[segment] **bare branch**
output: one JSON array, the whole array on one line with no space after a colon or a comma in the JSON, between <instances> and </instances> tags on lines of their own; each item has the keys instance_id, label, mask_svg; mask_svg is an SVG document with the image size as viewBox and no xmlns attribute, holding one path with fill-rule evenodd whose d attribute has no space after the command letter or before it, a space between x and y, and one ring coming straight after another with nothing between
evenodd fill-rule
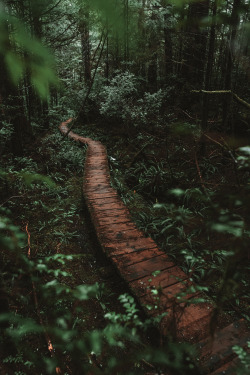
<instances>
[{"instance_id":1,"label":"bare branch","mask_svg":"<svg viewBox=\"0 0 250 375\"><path fill-rule=\"evenodd\" d=\"M190 92L195 93L200 93L212 95L217 94L231 94L236 101L240 104L247 108L248 109L250 109L250 104L244 100L242 99L237 95L230 90L216 90L212 91L202 90L193 90Z\"/></svg>"}]
</instances>

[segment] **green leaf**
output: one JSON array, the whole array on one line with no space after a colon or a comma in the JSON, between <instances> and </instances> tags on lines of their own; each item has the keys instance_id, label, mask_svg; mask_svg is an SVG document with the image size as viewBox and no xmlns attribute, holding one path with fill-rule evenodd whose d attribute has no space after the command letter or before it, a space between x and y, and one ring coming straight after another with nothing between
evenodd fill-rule
<instances>
[{"instance_id":1,"label":"green leaf","mask_svg":"<svg viewBox=\"0 0 250 375\"><path fill-rule=\"evenodd\" d=\"M185 191L179 188L175 188L177 189L172 189L170 190L170 194L174 195L178 197L183 196L185 192Z\"/></svg>"},{"instance_id":2,"label":"green leaf","mask_svg":"<svg viewBox=\"0 0 250 375\"><path fill-rule=\"evenodd\" d=\"M49 50L42 45L40 41L31 36L22 23L16 18L5 12L0 9L0 59L3 54L6 67L14 84L18 84L23 75L25 70L30 71L31 75L31 81L39 95L42 99L46 99L49 94L49 86L51 85L58 86L58 79L55 73L54 65L54 60Z\"/></svg>"},{"instance_id":3,"label":"green leaf","mask_svg":"<svg viewBox=\"0 0 250 375\"><path fill-rule=\"evenodd\" d=\"M23 172L19 172L18 175L23 178L24 181L28 187L31 187L31 184L34 182L39 182L46 183L49 187L53 188L57 186L56 185L54 182L50 177L35 173Z\"/></svg>"},{"instance_id":4,"label":"green leaf","mask_svg":"<svg viewBox=\"0 0 250 375\"><path fill-rule=\"evenodd\" d=\"M10 75L15 85L16 84L17 85L22 76L24 69L24 65L19 56L11 51L8 51L5 55L5 62L7 66L10 73Z\"/></svg>"},{"instance_id":5,"label":"green leaf","mask_svg":"<svg viewBox=\"0 0 250 375\"><path fill-rule=\"evenodd\" d=\"M82 300L87 300L96 296L99 290L99 286L97 283L93 285L79 285L74 292L74 295L77 299Z\"/></svg>"},{"instance_id":6,"label":"green leaf","mask_svg":"<svg viewBox=\"0 0 250 375\"><path fill-rule=\"evenodd\" d=\"M222 233L228 233L233 235L236 237L241 237L243 232L243 224L245 224L241 221L235 221L237 222L224 223L226 224L220 223L216 223L212 224L211 229L217 232Z\"/></svg>"},{"instance_id":7,"label":"green leaf","mask_svg":"<svg viewBox=\"0 0 250 375\"><path fill-rule=\"evenodd\" d=\"M152 275L153 276L155 277L161 273L161 271L159 270L157 270L153 272Z\"/></svg>"}]
</instances>

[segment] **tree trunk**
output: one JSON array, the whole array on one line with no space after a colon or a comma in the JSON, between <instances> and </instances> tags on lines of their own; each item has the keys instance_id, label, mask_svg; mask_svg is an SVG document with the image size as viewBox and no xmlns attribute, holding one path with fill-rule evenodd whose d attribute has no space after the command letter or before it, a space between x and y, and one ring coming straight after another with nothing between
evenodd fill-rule
<instances>
[{"instance_id":1,"label":"tree trunk","mask_svg":"<svg viewBox=\"0 0 250 375\"><path fill-rule=\"evenodd\" d=\"M126 67L129 59L129 29L128 31L129 25L129 7L128 0L124 0L124 59Z\"/></svg>"},{"instance_id":2,"label":"tree trunk","mask_svg":"<svg viewBox=\"0 0 250 375\"><path fill-rule=\"evenodd\" d=\"M31 37L41 40L42 36L42 21L41 17L42 11L42 5L41 0L33 0L28 3L29 5L29 11L30 17L29 21L31 30ZM30 123L38 118L42 112L42 103L35 90L33 85L31 81L31 74L29 70L26 75L28 90L28 105L29 119Z\"/></svg>"},{"instance_id":3,"label":"tree trunk","mask_svg":"<svg viewBox=\"0 0 250 375\"><path fill-rule=\"evenodd\" d=\"M171 74L173 73L173 53L172 44L171 31L169 27L168 26L168 22L169 16L165 12L164 17L164 48L165 68L165 79Z\"/></svg>"},{"instance_id":4,"label":"tree trunk","mask_svg":"<svg viewBox=\"0 0 250 375\"><path fill-rule=\"evenodd\" d=\"M209 0L207 0L200 2L192 2L189 6L189 10L187 19L187 23L185 32L187 37L183 55L184 63L182 69L183 74L185 80L189 83L192 88L199 88L203 86L206 55L207 35L207 31L200 30L200 20L203 18L208 16L209 8Z\"/></svg>"},{"instance_id":5,"label":"tree trunk","mask_svg":"<svg viewBox=\"0 0 250 375\"><path fill-rule=\"evenodd\" d=\"M142 3L140 9L139 7L138 24L139 40L138 40L139 60L138 68L139 74L139 75L145 79L146 79L146 60L145 56L146 52L145 45L146 32L145 27L145 0L142 0Z\"/></svg>"},{"instance_id":6,"label":"tree trunk","mask_svg":"<svg viewBox=\"0 0 250 375\"><path fill-rule=\"evenodd\" d=\"M215 18L217 13L217 2L218 1L214 0L212 13L213 21L210 31L209 42L207 58L207 63L205 75L204 90L205 90L209 91L211 86L212 73L214 61L215 41L215 32L216 26L214 22L215 22ZM202 118L202 122L201 127L204 132L207 128L208 114L209 100L209 96L205 94L203 94L203 101Z\"/></svg>"},{"instance_id":7,"label":"tree trunk","mask_svg":"<svg viewBox=\"0 0 250 375\"><path fill-rule=\"evenodd\" d=\"M83 4L80 8L79 14L80 16L79 29L81 37L81 44L82 56L84 75L84 82L88 87L91 81L91 48L90 44L89 25L89 7L87 3L85 6Z\"/></svg>"},{"instance_id":8,"label":"tree trunk","mask_svg":"<svg viewBox=\"0 0 250 375\"><path fill-rule=\"evenodd\" d=\"M105 77L108 82L109 79L109 67L110 69L109 64L109 38L107 34L106 47L106 62L105 73Z\"/></svg>"},{"instance_id":9,"label":"tree trunk","mask_svg":"<svg viewBox=\"0 0 250 375\"><path fill-rule=\"evenodd\" d=\"M238 12L241 4L241 0L234 0L233 5L231 16L231 28L230 39L227 45L226 66L225 73L224 90L232 90L232 78L233 58L234 52L233 50L237 32L237 28L239 21L239 16ZM223 128L227 131L230 114L230 110L232 102L232 95L224 98L223 109L223 116L222 120ZM231 132L234 132L233 124L231 124Z\"/></svg>"},{"instance_id":10,"label":"tree trunk","mask_svg":"<svg viewBox=\"0 0 250 375\"><path fill-rule=\"evenodd\" d=\"M4 61L4 57L0 55L0 95L2 103L5 104L5 110L3 115L4 121L12 125L13 129L11 136L11 142L13 154L17 156L23 156L23 143L22 141L23 129L24 109L22 104L21 106L21 99L17 87L13 83L9 75ZM9 26L6 21L2 23L2 30L5 37L4 42L5 44L3 50L6 52L11 49L11 45L9 37Z\"/></svg>"},{"instance_id":11,"label":"tree trunk","mask_svg":"<svg viewBox=\"0 0 250 375\"><path fill-rule=\"evenodd\" d=\"M157 89L157 66L158 54L157 52L159 40L156 32L157 31L152 28L149 32L149 59L147 76L148 80L148 88L150 92L155 92ZM153 11L150 19L155 22L156 16Z\"/></svg>"}]
</instances>

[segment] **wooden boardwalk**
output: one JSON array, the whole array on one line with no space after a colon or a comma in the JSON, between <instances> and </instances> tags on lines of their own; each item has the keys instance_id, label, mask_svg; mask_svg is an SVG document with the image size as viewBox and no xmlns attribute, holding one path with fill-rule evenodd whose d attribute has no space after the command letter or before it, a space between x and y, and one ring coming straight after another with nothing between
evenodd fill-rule
<instances>
[{"instance_id":1,"label":"wooden boardwalk","mask_svg":"<svg viewBox=\"0 0 250 375\"><path fill-rule=\"evenodd\" d=\"M200 374L235 374L234 366L237 361L232 350L233 345L245 346L250 339L250 335L243 320L229 324L223 324L224 328L217 331L212 342L210 336L209 325L213 311L213 303L188 304L188 300L199 297L198 293L188 294L182 299L178 299L176 295L184 291L192 285L186 274L168 257L166 253L159 249L153 240L145 236L130 219L130 215L128 210L117 193L110 185L110 176L106 149L100 142L69 132L68 136L74 140L88 145L85 166L85 173L83 187L84 196L102 249L115 266L123 279L125 280L133 294L148 316L154 316L163 312L168 313L162 320L159 328L164 336L170 335L180 342L193 342L197 347L199 352ZM71 119L59 125L61 132L67 134L68 130L67 125ZM161 271L155 276L151 276L155 271ZM157 294L152 294L152 289L158 290ZM148 309L148 304L154 308Z\"/></svg>"}]
</instances>

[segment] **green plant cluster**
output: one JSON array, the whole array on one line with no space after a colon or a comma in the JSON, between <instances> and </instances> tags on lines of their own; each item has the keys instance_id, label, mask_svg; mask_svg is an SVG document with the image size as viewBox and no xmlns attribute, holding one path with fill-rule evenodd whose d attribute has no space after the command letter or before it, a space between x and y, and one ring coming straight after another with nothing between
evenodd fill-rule
<instances>
[{"instance_id":1,"label":"green plant cluster","mask_svg":"<svg viewBox=\"0 0 250 375\"><path fill-rule=\"evenodd\" d=\"M184 134L177 136L181 131L174 129L166 136L172 140L168 141L169 147L165 160L157 154L156 136L140 135L141 154L135 154L138 160L134 161L133 152L122 161L113 166L114 184L123 199L130 209L137 226L156 241L182 268L197 283L208 288L208 296L211 297L232 314L237 315L238 307L241 306L241 313L249 322L249 282L248 278L249 266L244 260L249 256L248 218L249 190L248 157L247 148L239 149L236 156L238 161L236 171L232 165L234 161L229 154L222 157L217 156L220 151L214 145L210 146L212 158L204 157L199 161L199 171L190 153L190 143L191 141L191 152L195 152L195 133L189 133L196 127L183 124ZM229 165L227 171L231 171L230 179L235 178L235 186L228 190L228 177L225 171L225 165ZM124 164L132 165L123 171ZM136 144L137 140L133 139L130 144ZM121 152L117 151L118 162ZM199 178L199 172L202 177L202 184ZM213 188L213 184L221 187ZM144 203L140 202L143 196ZM187 171L186 165L190 165Z\"/></svg>"},{"instance_id":2,"label":"green plant cluster","mask_svg":"<svg viewBox=\"0 0 250 375\"><path fill-rule=\"evenodd\" d=\"M111 374L124 373L124 362L128 363L127 373L146 373L148 361L156 374L167 368L178 374L196 373L189 359L193 353L190 347L169 342L165 348L154 348L144 345L139 336L140 329L149 324L141 318L134 298L124 293L119 297L123 312L111 312L105 301L105 286L86 282L84 275L76 274L83 258L87 258L88 243L84 244L84 257L73 253L72 245L81 241L80 231L82 202L71 199L80 188L83 169L83 149L64 140L54 131L61 121L70 117L79 119L80 133L84 119L84 133L108 144L109 160L113 175L112 182L131 211L135 221L146 234L152 236L198 285L197 290L206 292L215 302L217 311L225 310L235 316L249 320L249 233L249 146L235 150L226 141L208 136L213 145L206 146L202 139L211 128L233 135L247 134L249 90L247 84L249 21L248 2L214 2L203 4L191 1L149 1L126 0L118 1L108 0L60 0L3 0L0 4L0 137L1 168L0 173L0 246L0 320L3 372L16 374L53 373L59 365L65 373L76 374L89 371ZM217 94L208 99L201 91L205 83L205 89L225 89L232 87L245 99L232 104L230 94L219 100ZM102 308L103 326L96 329L91 324L87 308L91 302ZM242 363L241 373L249 371L249 359L245 349L234 347ZM157 306L160 290L152 290ZM121 357L126 359L120 362L117 357L118 350L123 350ZM131 346L136 355L127 354L127 346ZM54 350L47 350L50 337Z\"/></svg>"},{"instance_id":3,"label":"green plant cluster","mask_svg":"<svg viewBox=\"0 0 250 375\"><path fill-rule=\"evenodd\" d=\"M87 256L86 254L74 254L72 245L80 241L79 227L82 220L80 191L81 187L83 156L83 149L73 143L69 144L67 140L63 141L58 134L52 133L41 140L39 146L28 156L6 159L6 167L1 173L1 188L3 199L1 210L1 256L0 260L1 274L0 297L4 302L4 308L0 311L1 347L1 360L4 372L11 374L52 374L59 368L66 373L75 373L92 371L96 373L113 374L123 373L124 365L128 374L145 373L148 361L156 370L167 367L180 374L192 365L190 358L195 354L188 345L169 344L156 350L143 342L140 335L155 324L159 324L162 317L146 320L142 317L133 297L125 293L118 298L117 305L122 306L116 311L110 309L108 299L108 291L105 284L84 282L85 274L79 280L74 271ZM96 326L91 322L93 313L87 309L90 304L98 305L103 316L101 326ZM53 347L52 352L47 349L50 342ZM84 247L87 252L90 245L86 243Z\"/></svg>"},{"instance_id":4,"label":"green plant cluster","mask_svg":"<svg viewBox=\"0 0 250 375\"><path fill-rule=\"evenodd\" d=\"M126 127L141 127L154 124L156 127L161 117L160 112L162 109L164 103L169 96L172 88L164 89L166 90L161 89L154 93L146 92L141 92L140 87L140 80L132 73L128 71L122 72L116 71L113 77L108 84L99 88L97 95L95 91L91 94L91 98L96 101L96 104L99 108L100 114L104 116L104 118L115 121L119 118ZM98 88L95 85L95 90Z\"/></svg>"}]
</instances>

